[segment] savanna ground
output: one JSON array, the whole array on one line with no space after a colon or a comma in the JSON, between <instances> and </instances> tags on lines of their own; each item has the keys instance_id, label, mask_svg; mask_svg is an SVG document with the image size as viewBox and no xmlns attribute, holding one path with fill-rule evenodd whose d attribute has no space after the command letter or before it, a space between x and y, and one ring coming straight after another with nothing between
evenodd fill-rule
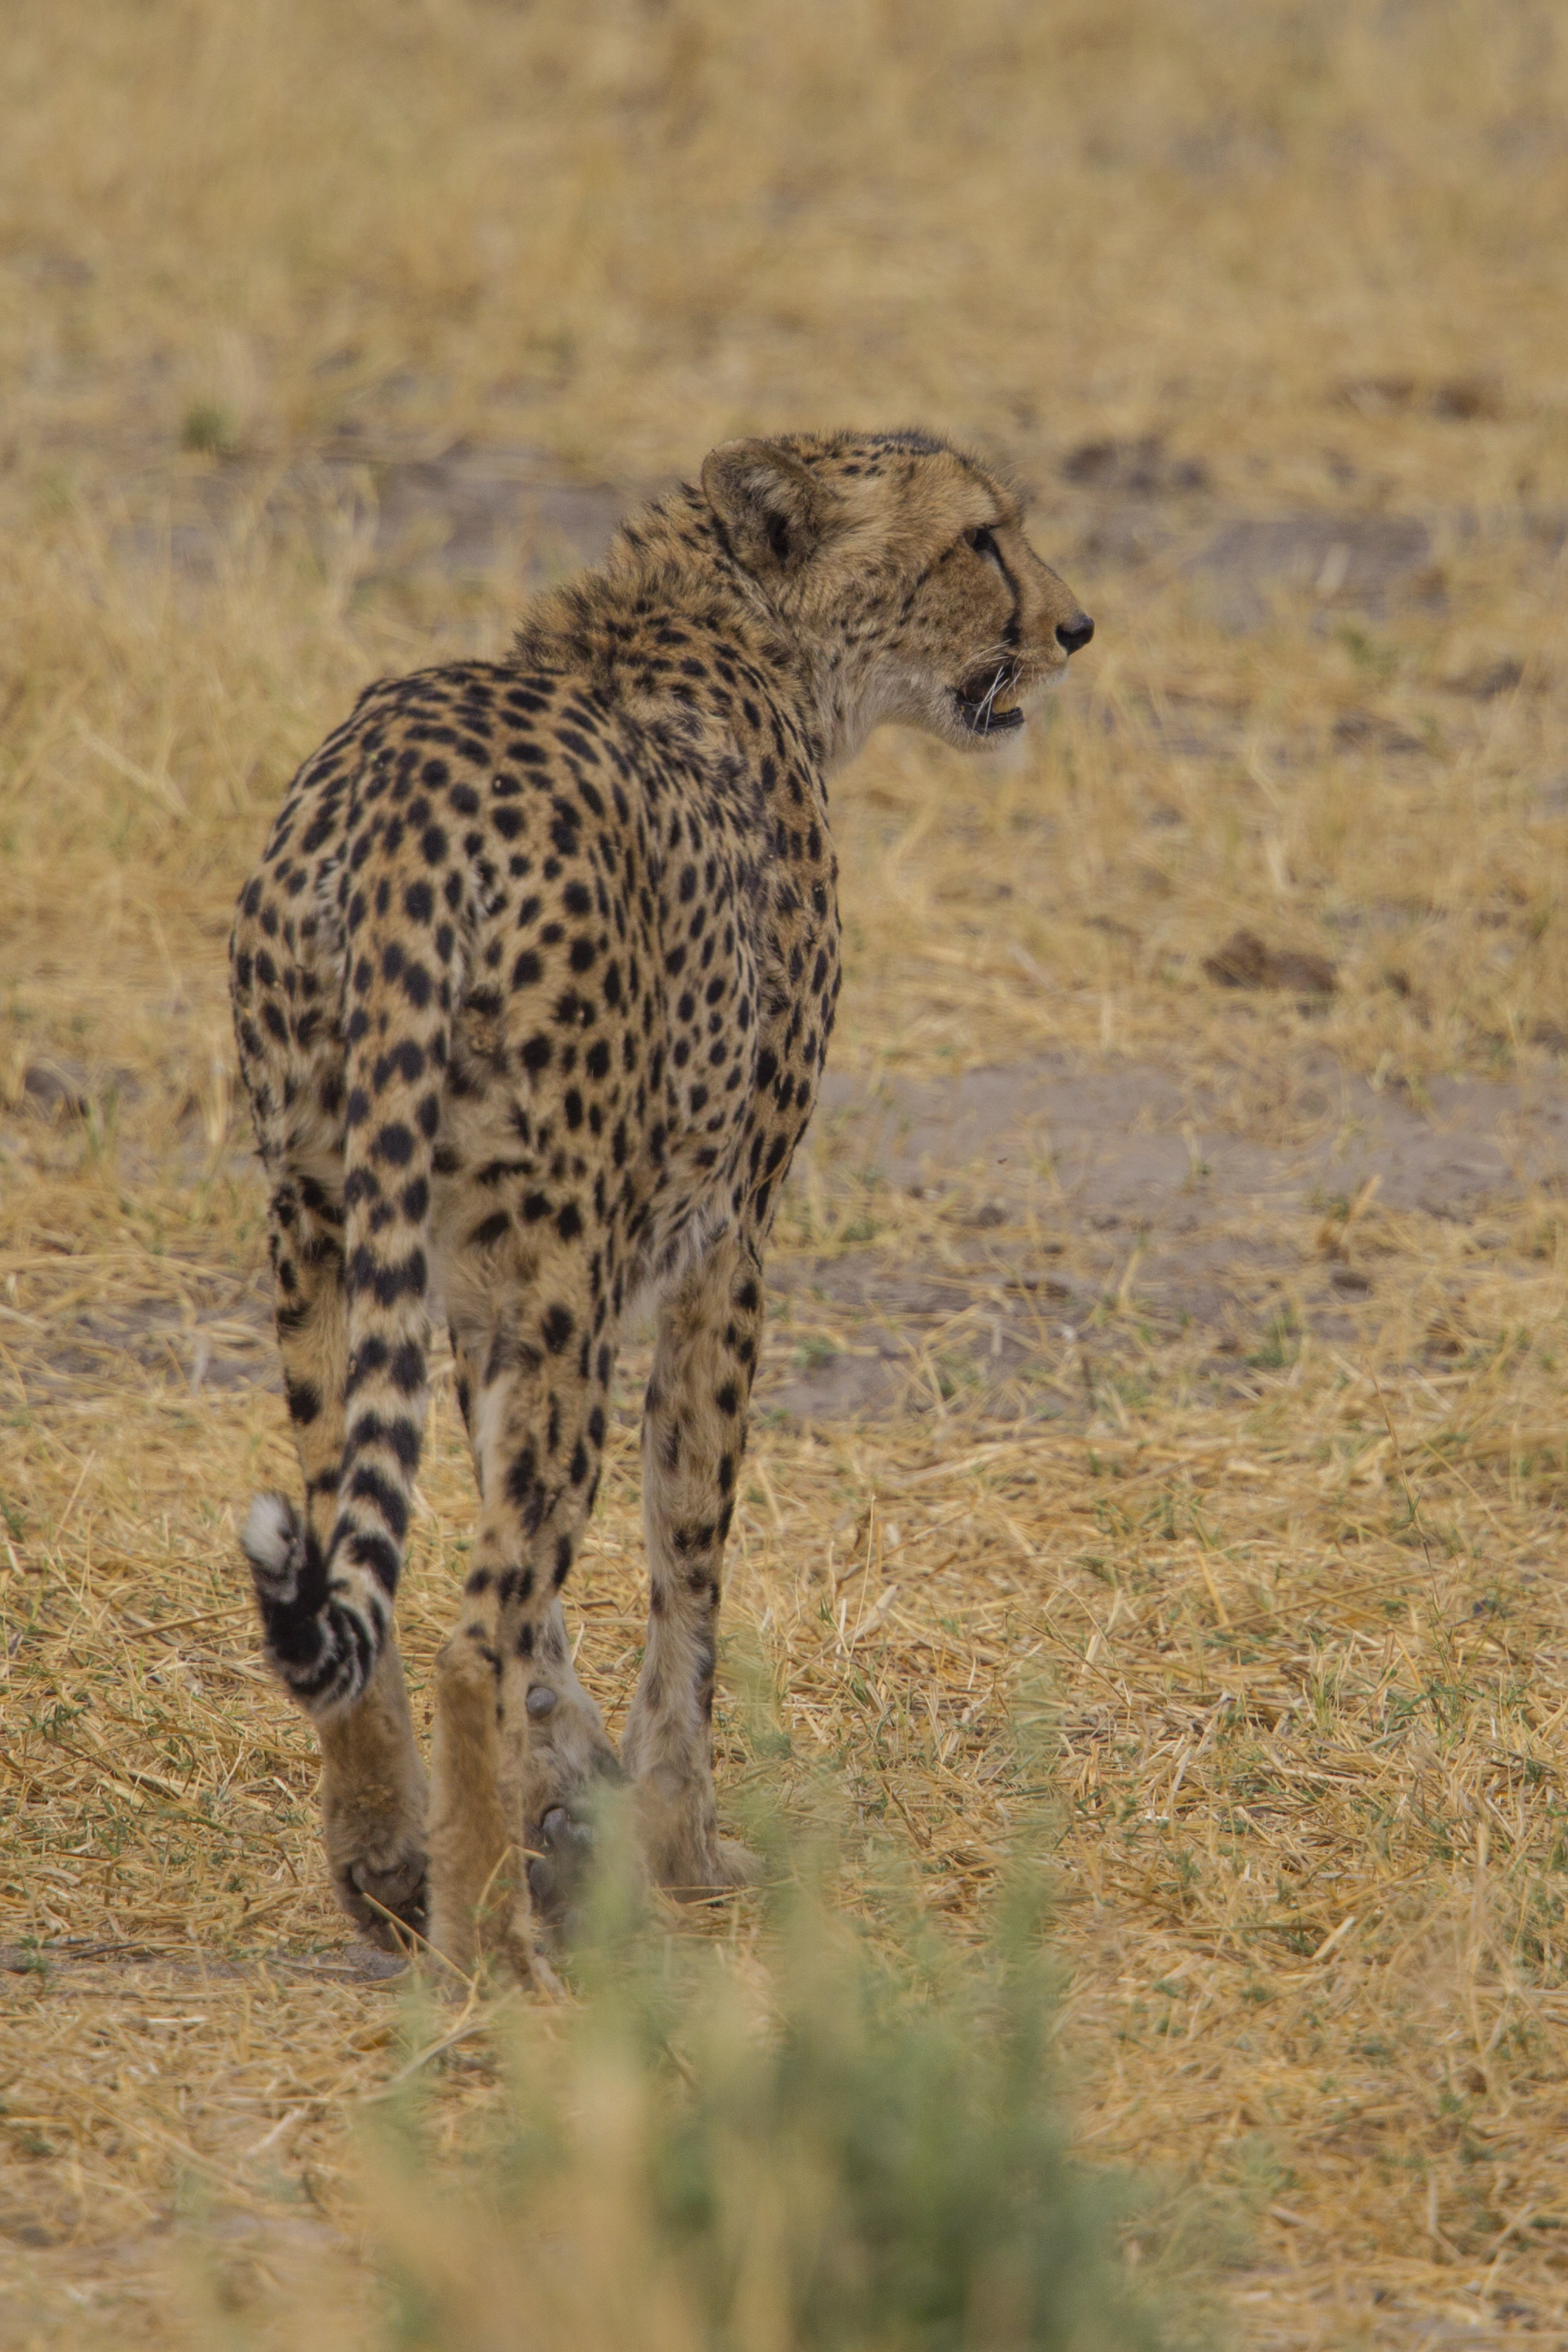
<instances>
[{"instance_id":1,"label":"savanna ground","mask_svg":"<svg viewBox=\"0 0 1568 2352\"><path fill-rule=\"evenodd\" d=\"M1416 7L1089 0L781 5L78 0L7 17L0 50L0 1599L5 1628L4 2343L175 2341L180 2211L198 2205L236 2303L267 2313L291 2267L363 2257L352 2117L398 2068L396 1996L330 1908L312 1830L312 1741L259 1667L233 1516L258 1483L294 1483L267 1331L260 1191L234 1087L223 974L229 906L288 773L371 675L505 641L520 594L597 549L620 506L731 433L826 421L926 422L1010 460L1036 492L1034 532L1097 616L1096 644L1016 760L972 762L889 735L835 789L849 966L828 1102L780 1213L771 1336L732 1563L728 1624L774 1676L789 1757L758 1756L734 1704L719 1727L726 1788L828 1777L907 1854L927 1906L969 1933L1016 1828L1049 1783L1063 2052L1080 2154L1150 2176L1223 2261L1228 2328L1249 2347L1562 2343L1568 2320L1568 1616L1559 1568L1568 1306L1568 33L1550 0ZM576 1623L613 1718L630 1696L641 1634L633 1349ZM402 1623L419 1704L467 1527L467 1475L449 1381L438 1386ZM455 2145L497 2092L482 2030L427 2063L438 2129ZM742 1898L709 1927L744 1955L755 1924Z\"/></svg>"}]
</instances>

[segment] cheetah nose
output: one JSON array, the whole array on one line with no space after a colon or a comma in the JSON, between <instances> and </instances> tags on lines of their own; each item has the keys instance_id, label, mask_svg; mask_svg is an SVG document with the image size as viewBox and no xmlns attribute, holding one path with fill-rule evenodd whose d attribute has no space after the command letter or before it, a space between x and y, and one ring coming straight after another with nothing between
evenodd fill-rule
<instances>
[{"instance_id":1,"label":"cheetah nose","mask_svg":"<svg viewBox=\"0 0 1568 2352\"><path fill-rule=\"evenodd\" d=\"M1080 611L1071 621L1059 624L1055 631L1056 637L1069 656L1080 650L1091 641L1094 633L1093 619Z\"/></svg>"}]
</instances>

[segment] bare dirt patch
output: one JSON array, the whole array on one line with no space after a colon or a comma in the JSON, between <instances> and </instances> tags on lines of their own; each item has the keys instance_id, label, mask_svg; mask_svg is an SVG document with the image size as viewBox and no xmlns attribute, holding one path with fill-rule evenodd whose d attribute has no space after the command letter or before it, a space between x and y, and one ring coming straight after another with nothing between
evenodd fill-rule
<instances>
[{"instance_id":1,"label":"bare dirt patch","mask_svg":"<svg viewBox=\"0 0 1568 2352\"><path fill-rule=\"evenodd\" d=\"M646 486L562 480L547 453L536 449L350 441L328 446L307 459L170 460L161 450L111 485L107 495L131 510L111 541L118 559L138 566L171 562L186 576L209 578L232 557L236 533L260 534L280 543L302 538L320 554L341 557L347 548L364 576L502 575L532 586L601 560L620 517L646 492Z\"/></svg>"},{"instance_id":2,"label":"bare dirt patch","mask_svg":"<svg viewBox=\"0 0 1568 2352\"><path fill-rule=\"evenodd\" d=\"M889 1412L941 1412L959 1380L986 1411L1011 1418L1075 1419L1095 1405L1094 1356L1123 1354L1117 1339L1187 1343L1189 1368L1235 1392L1248 1356L1310 1332L1322 1342L1348 1342L1378 1284L1388 1216L1471 1223L1487 1207L1568 1185L1568 1091L1558 1082L1435 1081L1422 1104L1349 1075L1329 1055L1307 1052L1288 1073L1213 1072L1198 1082L1135 1065L1086 1071L1047 1058L921 1085L888 1077L873 1092L831 1074L824 1088L819 1161L864 1202L889 1186L938 1206L944 1232L925 1274L912 1277L906 1255L862 1250L791 1265L765 1397L769 1408L811 1421ZM779 1359L793 1348L795 1370L779 1384Z\"/></svg>"}]
</instances>

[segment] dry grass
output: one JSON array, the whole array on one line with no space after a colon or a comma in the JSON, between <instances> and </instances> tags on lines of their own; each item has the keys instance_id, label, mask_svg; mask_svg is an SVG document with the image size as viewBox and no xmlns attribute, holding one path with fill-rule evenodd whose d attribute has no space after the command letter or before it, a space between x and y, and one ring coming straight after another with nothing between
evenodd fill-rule
<instances>
[{"instance_id":1,"label":"dry grass","mask_svg":"<svg viewBox=\"0 0 1568 2352\"><path fill-rule=\"evenodd\" d=\"M260 1201L234 1106L222 970L229 904L285 777L371 672L505 640L518 579L398 572L371 547L360 507L311 512L288 469L322 443L379 461L450 444L526 446L559 478L648 479L733 429L842 416L931 421L1015 455L1101 630L1050 727L1005 770L885 740L837 791L850 963L836 1066L930 1076L1057 1047L1084 1068L1155 1061L1217 1088L1241 1132L1288 1142L1324 1061L1414 1097L1445 1072L1561 1088L1550 1033L1568 1030L1568 674L1562 656L1568 45L1553 8L1027 5L823 7L188 5L115 5L38 10L6 28L0 194L5 565L0 614L0 1594L9 1646L2 1790L7 1976L0 2212L16 2238L5 2343L174 2340L170 2222L204 2200L236 2297L364 2245L350 2118L396 2068L394 2000L349 1962L315 1855L310 1740L263 1676L235 1566L233 1504L292 1470L264 1340ZM1238 2336L1270 2347L1563 2338L1568 1616L1552 1556L1563 1491L1564 1240L1560 1204L1530 1190L1459 1219L1363 1205L1348 1238L1322 1216L1235 1203L1209 1237L1311 1266L1332 1245L1377 1277L1337 1338L1285 1311L1233 1355L1142 1315L1132 1267L1074 1339L1040 1325L1037 1392L1061 1417L999 1424L966 1395L862 1428L762 1419L734 1543L734 1622L762 1643L801 1767L826 1762L911 1855L931 1908L972 1930L1030 1788L1009 1709L1043 1680L1059 1726L1058 1929L1080 2147L1145 2168L1229 2213ZM1320 573L1239 632L1186 559L1218 516L1418 515L1431 545L1415 574L1356 604ZM824 1135L780 1220L787 1276L869 1243L889 1279L981 1249L941 1201L866 1195ZM618 1429L579 1612L586 1663L616 1714L629 1697L643 1622L631 1424ZM423 1690L467 1522L467 1475L447 1388L438 1392L403 1622ZM1218 990L1202 962L1240 924L1339 964L1326 1003ZM1069 452L1155 436L1208 486L1102 496ZM456 2145L498 2095L484 2032L431 2062L436 2128ZM1078 1206L1046 1198L1019 1242L1094 1291L1103 1281ZM180 561L170 519L215 483L236 485L210 577ZM727 1786L762 1770L729 1717ZM1128 552L1134 509L1169 535ZM750 1950L744 1905L715 1931Z\"/></svg>"}]
</instances>

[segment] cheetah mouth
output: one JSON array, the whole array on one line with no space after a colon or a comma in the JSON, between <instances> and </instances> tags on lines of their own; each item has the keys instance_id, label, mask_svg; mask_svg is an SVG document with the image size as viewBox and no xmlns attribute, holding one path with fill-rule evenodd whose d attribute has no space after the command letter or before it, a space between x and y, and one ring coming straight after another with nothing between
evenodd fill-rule
<instances>
[{"instance_id":1,"label":"cheetah mouth","mask_svg":"<svg viewBox=\"0 0 1568 2352\"><path fill-rule=\"evenodd\" d=\"M952 691L952 699L960 720L969 733L978 736L1017 729L1024 724L1024 713L1019 707L1003 704L1002 698L1015 689L1019 681L1018 668L1014 663L1007 663L975 674Z\"/></svg>"}]
</instances>

